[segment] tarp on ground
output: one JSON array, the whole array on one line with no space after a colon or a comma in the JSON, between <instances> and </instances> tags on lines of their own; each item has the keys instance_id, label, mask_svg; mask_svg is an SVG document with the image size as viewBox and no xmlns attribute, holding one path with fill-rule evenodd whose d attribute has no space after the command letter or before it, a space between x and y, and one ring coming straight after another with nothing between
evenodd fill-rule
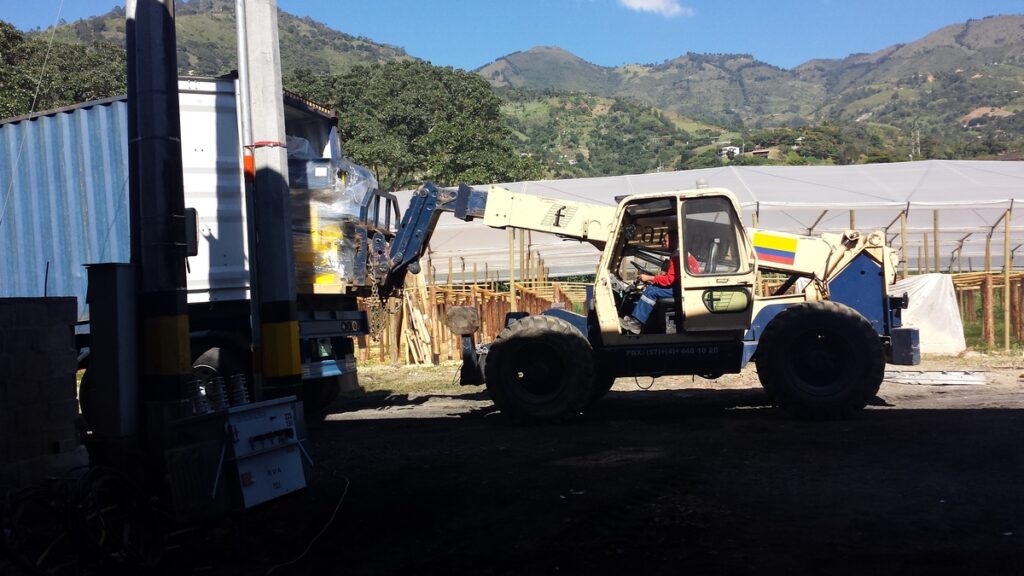
<instances>
[{"instance_id":1,"label":"tarp on ground","mask_svg":"<svg viewBox=\"0 0 1024 576\"><path fill-rule=\"evenodd\" d=\"M951 277L946 274L925 274L918 276L912 276L897 282L892 286L889 292L898 295L907 294L909 298L909 307L901 313L904 327L917 328L920 332L920 349L922 353L939 354L959 354L967 349L956 295Z\"/></svg>"},{"instance_id":2,"label":"tarp on ground","mask_svg":"<svg viewBox=\"0 0 1024 576\"><path fill-rule=\"evenodd\" d=\"M1004 251L1009 250L1017 266L1024 266L1024 208L1014 203L1024 199L1024 162L931 160L916 162L844 166L730 166L695 170L593 178L504 183L499 184L516 192L611 205L615 197L628 194L692 189L700 182L733 190L742 205L744 222L750 226L755 213L761 228L804 234L844 231L853 225L860 230L885 229L890 245L900 248L911 269L934 269L937 213L939 270L985 270L986 243L990 244L993 269L1002 269ZM475 264L481 278L484 269L505 279L509 263L507 232L488 229L481 222L463 223L446 214L442 218L431 242L431 263L438 278L445 278L451 257L456 280L464 269L469 277ZM528 236L531 255L540 255L553 275L594 273L600 254L588 245L533 232ZM1011 210L1009 247L1004 249L1004 216ZM906 247L901 238L901 213L906 213ZM407 202L410 194L398 193Z\"/></svg>"}]
</instances>

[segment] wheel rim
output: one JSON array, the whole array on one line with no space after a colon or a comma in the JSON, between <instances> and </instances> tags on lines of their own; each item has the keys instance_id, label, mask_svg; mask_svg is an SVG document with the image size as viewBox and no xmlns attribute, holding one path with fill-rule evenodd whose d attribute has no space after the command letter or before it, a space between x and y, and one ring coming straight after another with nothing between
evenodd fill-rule
<instances>
[{"instance_id":1,"label":"wheel rim","mask_svg":"<svg viewBox=\"0 0 1024 576\"><path fill-rule=\"evenodd\" d=\"M193 366L191 375L199 381L200 386L205 387L214 378L221 375L220 374L217 369L208 365L203 364L199 365Z\"/></svg>"},{"instance_id":2,"label":"wheel rim","mask_svg":"<svg viewBox=\"0 0 1024 576\"><path fill-rule=\"evenodd\" d=\"M832 331L817 329L812 329L803 332L793 340L789 355L794 384L806 393L821 396L831 395L845 388L851 373L855 368L853 360L853 349L847 339Z\"/></svg>"},{"instance_id":3,"label":"wheel rim","mask_svg":"<svg viewBox=\"0 0 1024 576\"><path fill-rule=\"evenodd\" d=\"M521 344L512 350L508 360L505 379L516 396L527 402L538 403L549 400L561 391L566 370L565 363L558 351L543 342L527 342Z\"/></svg>"}]
</instances>

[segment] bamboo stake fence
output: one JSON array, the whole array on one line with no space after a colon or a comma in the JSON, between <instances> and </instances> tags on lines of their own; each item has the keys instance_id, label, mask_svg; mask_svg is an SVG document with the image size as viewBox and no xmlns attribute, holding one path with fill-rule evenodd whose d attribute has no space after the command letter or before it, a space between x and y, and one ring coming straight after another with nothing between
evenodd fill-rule
<instances>
[{"instance_id":1,"label":"bamboo stake fence","mask_svg":"<svg viewBox=\"0 0 1024 576\"><path fill-rule=\"evenodd\" d=\"M359 338L356 345L358 361L365 363L372 358L382 363L401 364L437 364L442 361L460 359L460 343L458 335L451 334L444 322L448 309L453 306L475 306L480 314L481 327L476 335L477 343L491 342L503 328L506 314L512 311L520 311L538 314L551 307L559 307L583 313L587 284L531 280L516 282L515 308L508 290L498 290L497 282L429 285L424 280L422 275L416 275L416 284L406 287L402 295L403 303L377 342L368 337ZM366 311L366 302L360 301L360 308Z\"/></svg>"},{"instance_id":2,"label":"bamboo stake fence","mask_svg":"<svg viewBox=\"0 0 1024 576\"><path fill-rule=\"evenodd\" d=\"M382 363L401 364L437 364L442 361L460 359L460 344L458 335L452 335L443 322L451 306L475 306L480 314L481 327L476 336L478 344L492 341L503 328L506 314L515 310L537 314L553 306L584 313L587 284L551 281L545 278L515 281L514 297L504 282L501 288L496 276L489 279L477 279L475 272L472 280L462 275L465 282L460 283L449 275L442 284L427 283L423 275L414 275L416 281L404 290L402 304L391 318L377 343L367 337L359 338L356 346L358 360L364 363L372 359ZM1024 344L1024 271L951 273L962 321L966 327L981 324L981 341L991 350L1002 348L1008 351L1013 344ZM770 294L780 282L766 281L759 286L761 294ZM1002 324L1003 334L997 334L997 324ZM365 302L361 301L359 306L365 311Z\"/></svg>"}]
</instances>

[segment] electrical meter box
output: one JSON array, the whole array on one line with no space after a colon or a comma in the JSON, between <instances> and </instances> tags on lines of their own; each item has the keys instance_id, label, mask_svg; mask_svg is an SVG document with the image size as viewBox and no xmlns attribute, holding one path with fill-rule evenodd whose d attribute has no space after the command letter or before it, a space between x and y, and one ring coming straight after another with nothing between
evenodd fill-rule
<instances>
[{"instance_id":1,"label":"electrical meter box","mask_svg":"<svg viewBox=\"0 0 1024 576\"><path fill-rule=\"evenodd\" d=\"M246 509L306 487L306 473L301 442L305 436L302 403L290 396L282 398L238 405L185 418L178 422L175 428L175 447L167 451L167 466L176 512L179 519L209 516L219 511Z\"/></svg>"}]
</instances>

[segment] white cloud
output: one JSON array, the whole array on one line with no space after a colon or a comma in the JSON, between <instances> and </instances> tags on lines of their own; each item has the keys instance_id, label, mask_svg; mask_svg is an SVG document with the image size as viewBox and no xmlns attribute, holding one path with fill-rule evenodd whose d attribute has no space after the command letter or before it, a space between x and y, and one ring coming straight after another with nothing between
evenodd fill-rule
<instances>
[{"instance_id":1,"label":"white cloud","mask_svg":"<svg viewBox=\"0 0 1024 576\"><path fill-rule=\"evenodd\" d=\"M642 12L650 12L667 18L671 18L679 16L693 16L695 12L692 8L681 5L677 0L618 0L621 5L631 10Z\"/></svg>"}]
</instances>

